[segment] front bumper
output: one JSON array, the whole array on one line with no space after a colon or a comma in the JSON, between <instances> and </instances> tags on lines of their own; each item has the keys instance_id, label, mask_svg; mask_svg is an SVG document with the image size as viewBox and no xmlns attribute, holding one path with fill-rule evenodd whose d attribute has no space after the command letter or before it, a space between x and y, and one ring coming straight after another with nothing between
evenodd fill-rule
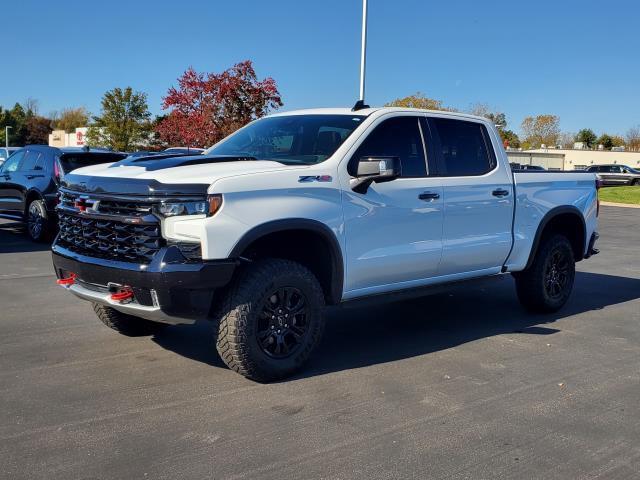
<instances>
[{"instance_id":1,"label":"front bumper","mask_svg":"<svg viewBox=\"0 0 640 480\"><path fill-rule=\"evenodd\" d=\"M78 254L58 245L54 244L52 251L53 262L56 275L60 280L75 274L76 281L71 285L64 287L79 298L111 307L124 313L154 321L173 324L193 323L197 319L209 317L215 290L229 283L238 264L235 260L203 261L196 262L187 260L175 246L162 248L149 264L141 264L108 260ZM133 291L134 297L125 301L118 301L111 298L114 285L129 288Z\"/></svg>"}]
</instances>

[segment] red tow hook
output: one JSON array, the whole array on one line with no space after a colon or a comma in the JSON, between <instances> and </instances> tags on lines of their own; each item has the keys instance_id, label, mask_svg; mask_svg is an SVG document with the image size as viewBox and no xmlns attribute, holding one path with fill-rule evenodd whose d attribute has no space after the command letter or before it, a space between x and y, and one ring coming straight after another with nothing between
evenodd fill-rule
<instances>
[{"instance_id":1,"label":"red tow hook","mask_svg":"<svg viewBox=\"0 0 640 480\"><path fill-rule=\"evenodd\" d=\"M74 273L70 273L69 277L57 279L56 282L59 285L66 287L68 287L74 284L76 279L76 274Z\"/></svg>"},{"instance_id":2,"label":"red tow hook","mask_svg":"<svg viewBox=\"0 0 640 480\"><path fill-rule=\"evenodd\" d=\"M111 293L111 300L120 302L131 299L135 296L132 290L127 288L115 293Z\"/></svg>"}]
</instances>

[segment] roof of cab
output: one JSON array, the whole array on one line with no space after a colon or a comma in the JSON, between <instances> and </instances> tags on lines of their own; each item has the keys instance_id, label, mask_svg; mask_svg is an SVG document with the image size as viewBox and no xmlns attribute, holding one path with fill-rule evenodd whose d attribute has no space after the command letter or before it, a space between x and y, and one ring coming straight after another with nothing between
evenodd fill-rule
<instances>
[{"instance_id":1,"label":"roof of cab","mask_svg":"<svg viewBox=\"0 0 640 480\"><path fill-rule=\"evenodd\" d=\"M459 112L410 108L400 107L372 107L354 111L350 108L325 108L305 109L282 112L275 113L270 115L271 117L295 115L313 115L317 114L332 115L343 115L368 116L376 113L380 115L387 113L400 112L413 113L417 112L424 113L435 114L454 117L462 117L477 121L490 122L487 118Z\"/></svg>"}]
</instances>

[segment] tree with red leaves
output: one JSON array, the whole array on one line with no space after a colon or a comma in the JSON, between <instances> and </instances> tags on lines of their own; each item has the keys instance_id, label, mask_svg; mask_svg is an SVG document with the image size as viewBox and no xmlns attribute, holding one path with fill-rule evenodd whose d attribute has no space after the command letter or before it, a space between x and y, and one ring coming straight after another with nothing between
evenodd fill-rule
<instances>
[{"instance_id":1,"label":"tree with red leaves","mask_svg":"<svg viewBox=\"0 0 640 480\"><path fill-rule=\"evenodd\" d=\"M259 81L250 60L246 60L221 73L198 73L190 66L178 80L178 87L170 87L161 107L170 113L157 125L156 129L161 139L169 144L193 147L207 147L212 145L249 122L265 115L270 111L283 105L282 101L275 82L271 76Z\"/></svg>"}]
</instances>

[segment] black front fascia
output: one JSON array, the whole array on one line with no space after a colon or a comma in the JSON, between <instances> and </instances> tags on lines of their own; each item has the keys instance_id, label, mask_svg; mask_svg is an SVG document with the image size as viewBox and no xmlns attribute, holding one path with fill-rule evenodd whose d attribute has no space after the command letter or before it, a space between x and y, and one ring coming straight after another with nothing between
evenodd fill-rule
<instances>
[{"instance_id":1,"label":"black front fascia","mask_svg":"<svg viewBox=\"0 0 640 480\"><path fill-rule=\"evenodd\" d=\"M108 260L87 256L74 252L54 243L52 250L54 268L58 278L66 278L73 272L79 281L100 286L106 286L110 283L131 287L139 304L150 305L150 290L156 291L161 310L167 315L183 318L205 318L209 316L215 290L229 284L238 265L237 261L232 259L194 262L186 259L175 246L163 247L149 264L141 264Z\"/></svg>"},{"instance_id":2,"label":"black front fascia","mask_svg":"<svg viewBox=\"0 0 640 480\"><path fill-rule=\"evenodd\" d=\"M93 194L126 196L131 197L157 198L178 197L202 197L206 196L209 184L165 184L152 179L145 179L110 177L81 175L72 173L64 176L61 182L62 188L75 192Z\"/></svg>"}]
</instances>

